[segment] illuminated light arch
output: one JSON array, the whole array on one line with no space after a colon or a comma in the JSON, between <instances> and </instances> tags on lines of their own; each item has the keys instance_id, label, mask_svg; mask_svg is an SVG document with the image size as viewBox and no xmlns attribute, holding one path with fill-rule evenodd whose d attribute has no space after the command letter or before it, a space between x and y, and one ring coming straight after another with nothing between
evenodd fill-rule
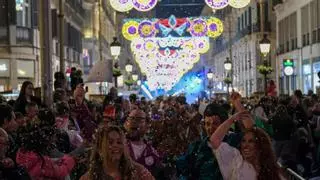
<instances>
[{"instance_id":1,"label":"illuminated light arch","mask_svg":"<svg viewBox=\"0 0 320 180\"><path fill-rule=\"evenodd\" d=\"M205 0L205 3L210 7L213 9L222 9L228 6L229 2L229 0Z\"/></svg>"},{"instance_id":2,"label":"illuminated light arch","mask_svg":"<svg viewBox=\"0 0 320 180\"><path fill-rule=\"evenodd\" d=\"M133 5L132 0L110 0L110 3L111 7L117 11L122 12L126 12L131 10L131 8L132 10L134 6Z\"/></svg>"},{"instance_id":3,"label":"illuminated light arch","mask_svg":"<svg viewBox=\"0 0 320 180\"><path fill-rule=\"evenodd\" d=\"M160 89L166 92L170 91L181 79L200 59L202 54L206 53L210 47L209 38L215 38L221 35L223 31L223 24L218 18L212 17L199 17L177 18L172 15L167 19L125 19L122 31L125 38L131 41L131 50L134 58L140 68L141 72L147 76L149 89L152 91L156 91ZM132 31L129 31L130 26L136 28Z\"/></svg>"},{"instance_id":4,"label":"illuminated light arch","mask_svg":"<svg viewBox=\"0 0 320 180\"><path fill-rule=\"evenodd\" d=\"M229 0L229 5L234 8L244 8L245 7L249 4L251 0Z\"/></svg>"},{"instance_id":5,"label":"illuminated light arch","mask_svg":"<svg viewBox=\"0 0 320 180\"><path fill-rule=\"evenodd\" d=\"M207 52L209 48L209 37L201 37L197 38L191 37L170 37L168 38L139 38L132 41L131 46L132 51L136 61L140 67L142 73L145 73L148 78L148 83L150 90L155 90L160 88L168 91L177 83L186 72L193 68L194 64L200 60L200 55ZM151 44L153 51L149 51L152 49L145 48L147 44Z\"/></svg>"}]
</instances>

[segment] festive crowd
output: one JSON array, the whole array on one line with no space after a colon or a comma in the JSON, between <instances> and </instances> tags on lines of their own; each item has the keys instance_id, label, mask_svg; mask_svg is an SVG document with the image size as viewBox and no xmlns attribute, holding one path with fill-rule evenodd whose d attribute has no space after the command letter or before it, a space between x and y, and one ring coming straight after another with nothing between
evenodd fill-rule
<instances>
[{"instance_id":1,"label":"festive crowd","mask_svg":"<svg viewBox=\"0 0 320 180\"><path fill-rule=\"evenodd\" d=\"M233 92L227 100L220 99L204 100L187 105L186 99L183 95L174 97L159 97L155 100L150 101L133 94L128 99L118 96L117 89L111 88L110 92L105 96L103 103L88 101L85 97L85 88L81 81L68 88L65 82L55 82L54 99L53 107L47 107L43 105L39 97L34 96L34 87L31 82L25 81L21 88L19 96L16 100L7 101L1 97L0 112L0 179L25 179L40 180L61 179L102 180L107 179L124 180L128 179L151 180L155 179L166 180L224 179L229 180L279 180L288 179L288 175L285 169L289 168L306 178L320 177L320 148L319 144L320 134L320 105L317 96L311 92L304 96L299 89L291 96L276 97L268 96L257 98L242 98L239 93Z\"/></svg>"}]
</instances>

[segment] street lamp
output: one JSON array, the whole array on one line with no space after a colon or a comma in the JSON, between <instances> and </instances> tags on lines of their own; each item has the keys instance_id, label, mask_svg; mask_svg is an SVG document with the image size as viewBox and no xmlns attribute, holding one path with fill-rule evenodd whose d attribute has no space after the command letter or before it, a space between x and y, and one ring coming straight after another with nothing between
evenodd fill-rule
<instances>
[{"instance_id":1,"label":"street lamp","mask_svg":"<svg viewBox=\"0 0 320 180\"><path fill-rule=\"evenodd\" d=\"M141 84L141 80L138 80L137 83L138 86L142 85Z\"/></svg>"},{"instance_id":2,"label":"street lamp","mask_svg":"<svg viewBox=\"0 0 320 180\"><path fill-rule=\"evenodd\" d=\"M211 70L210 68L207 74L207 78L209 79L213 79L213 75L214 76L212 71Z\"/></svg>"},{"instance_id":3,"label":"street lamp","mask_svg":"<svg viewBox=\"0 0 320 180\"><path fill-rule=\"evenodd\" d=\"M128 62L125 67L126 72L128 72L130 74L133 70L133 66L129 61L131 60L128 60Z\"/></svg>"},{"instance_id":4,"label":"street lamp","mask_svg":"<svg viewBox=\"0 0 320 180\"><path fill-rule=\"evenodd\" d=\"M132 79L133 81L137 81L138 79L138 74L134 73L132 75Z\"/></svg>"},{"instance_id":5,"label":"street lamp","mask_svg":"<svg viewBox=\"0 0 320 180\"><path fill-rule=\"evenodd\" d=\"M232 68L232 63L228 57L224 63L224 66L225 70L230 71Z\"/></svg>"},{"instance_id":6,"label":"street lamp","mask_svg":"<svg viewBox=\"0 0 320 180\"><path fill-rule=\"evenodd\" d=\"M113 37L113 41L110 45L111 55L116 58L120 55L121 49L121 45L119 41L118 43L117 37Z\"/></svg>"},{"instance_id":7,"label":"street lamp","mask_svg":"<svg viewBox=\"0 0 320 180\"><path fill-rule=\"evenodd\" d=\"M267 34L264 34L264 38L259 42L260 46L260 50L263 56L266 57L270 51L271 43L271 41L267 38Z\"/></svg>"}]
</instances>

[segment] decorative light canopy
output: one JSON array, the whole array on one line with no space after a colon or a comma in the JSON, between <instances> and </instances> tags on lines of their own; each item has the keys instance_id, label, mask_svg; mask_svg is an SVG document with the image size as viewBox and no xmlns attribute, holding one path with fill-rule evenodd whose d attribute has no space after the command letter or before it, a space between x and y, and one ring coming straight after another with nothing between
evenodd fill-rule
<instances>
[{"instance_id":1,"label":"decorative light canopy","mask_svg":"<svg viewBox=\"0 0 320 180\"><path fill-rule=\"evenodd\" d=\"M117 11L122 12L126 12L132 10L133 8L139 11L145 12L148 11L152 10L156 5L158 1L159 0L110 0L110 3L111 7Z\"/></svg>"},{"instance_id":2,"label":"decorative light canopy","mask_svg":"<svg viewBox=\"0 0 320 180\"><path fill-rule=\"evenodd\" d=\"M201 17L177 18L173 15L166 19L125 19L124 24L122 28L122 33L124 37L128 40L132 41L134 39L138 38L165 37L169 36L178 37L184 36L201 37L206 37L215 38L221 35L223 31L223 24L221 20L215 17Z\"/></svg>"},{"instance_id":3,"label":"decorative light canopy","mask_svg":"<svg viewBox=\"0 0 320 180\"><path fill-rule=\"evenodd\" d=\"M230 71L232 68L232 63L228 57L224 63L224 66L225 70Z\"/></svg>"},{"instance_id":4,"label":"decorative light canopy","mask_svg":"<svg viewBox=\"0 0 320 180\"><path fill-rule=\"evenodd\" d=\"M119 41L118 43L116 36L115 38L114 36L113 41L110 45L111 55L117 58L120 54L121 50L121 45Z\"/></svg>"},{"instance_id":5,"label":"decorative light canopy","mask_svg":"<svg viewBox=\"0 0 320 180\"><path fill-rule=\"evenodd\" d=\"M247 6L250 2L250 0L205 0L205 3L211 8L215 11L216 10L222 9L228 6L229 5L234 8L243 8Z\"/></svg>"},{"instance_id":6,"label":"decorative light canopy","mask_svg":"<svg viewBox=\"0 0 320 180\"><path fill-rule=\"evenodd\" d=\"M141 72L145 74L148 80L148 88L152 91L159 89L166 91L171 90L179 81L186 72L193 68L194 64L200 60L201 55L207 52L210 47L209 38L215 38L221 35L223 31L223 24L218 18L212 17L199 17L177 18L173 15L166 19L125 19L122 29L123 36L127 39L131 41L131 50L136 61L140 68Z\"/></svg>"},{"instance_id":7,"label":"decorative light canopy","mask_svg":"<svg viewBox=\"0 0 320 180\"><path fill-rule=\"evenodd\" d=\"M267 38L267 34L264 34L264 38L259 42L260 46L260 50L263 56L266 57L270 51L271 43L271 41Z\"/></svg>"}]
</instances>

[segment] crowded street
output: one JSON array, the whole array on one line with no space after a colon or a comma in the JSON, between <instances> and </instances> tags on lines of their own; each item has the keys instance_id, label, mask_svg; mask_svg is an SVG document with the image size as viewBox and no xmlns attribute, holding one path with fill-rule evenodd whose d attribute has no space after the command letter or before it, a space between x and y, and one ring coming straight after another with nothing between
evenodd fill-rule
<instances>
[{"instance_id":1,"label":"crowded street","mask_svg":"<svg viewBox=\"0 0 320 180\"><path fill-rule=\"evenodd\" d=\"M320 180L320 0L0 0L0 180Z\"/></svg>"}]
</instances>

